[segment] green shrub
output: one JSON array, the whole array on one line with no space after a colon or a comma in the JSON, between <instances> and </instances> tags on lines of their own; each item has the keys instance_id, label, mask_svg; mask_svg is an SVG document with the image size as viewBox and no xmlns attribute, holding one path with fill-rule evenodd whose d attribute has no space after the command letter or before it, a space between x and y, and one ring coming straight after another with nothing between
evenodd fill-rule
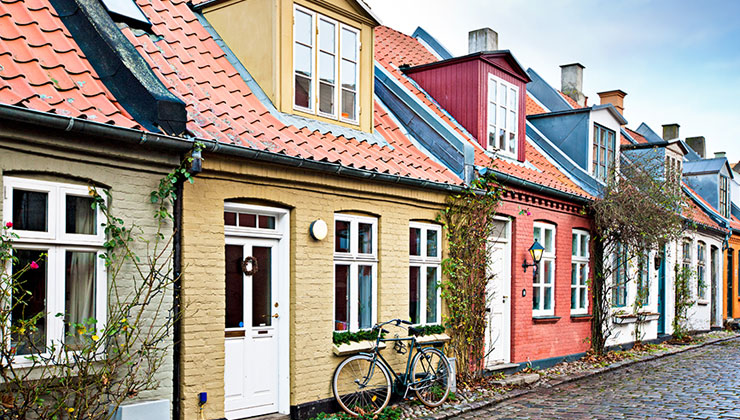
<instances>
[{"instance_id":1,"label":"green shrub","mask_svg":"<svg viewBox=\"0 0 740 420\"><path fill-rule=\"evenodd\" d=\"M309 420L399 420L402 414L402 409L395 407L389 407L377 414L364 414L357 417L353 417L346 413L342 412L328 414L323 412L312 418Z\"/></svg>"}]
</instances>

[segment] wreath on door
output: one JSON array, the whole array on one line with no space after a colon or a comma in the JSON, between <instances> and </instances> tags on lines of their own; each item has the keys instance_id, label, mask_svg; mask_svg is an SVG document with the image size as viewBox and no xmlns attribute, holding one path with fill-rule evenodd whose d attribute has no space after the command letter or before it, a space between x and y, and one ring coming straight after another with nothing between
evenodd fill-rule
<instances>
[{"instance_id":1,"label":"wreath on door","mask_svg":"<svg viewBox=\"0 0 740 420\"><path fill-rule=\"evenodd\" d=\"M252 256L248 256L243 259L242 265L242 270L246 276L252 276L257 273L258 269L258 263L256 259Z\"/></svg>"}]
</instances>

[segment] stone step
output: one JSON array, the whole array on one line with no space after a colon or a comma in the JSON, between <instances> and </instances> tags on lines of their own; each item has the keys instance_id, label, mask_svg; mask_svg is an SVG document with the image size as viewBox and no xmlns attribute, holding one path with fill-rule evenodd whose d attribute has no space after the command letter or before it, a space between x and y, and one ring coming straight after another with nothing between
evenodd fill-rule
<instances>
[{"instance_id":1,"label":"stone step","mask_svg":"<svg viewBox=\"0 0 740 420\"><path fill-rule=\"evenodd\" d=\"M492 381L492 383L497 385L509 387L510 386L517 386L528 385L532 384L536 382L540 379L540 375L536 373L530 373L528 374L519 374L508 376L503 379L495 381Z\"/></svg>"}]
</instances>

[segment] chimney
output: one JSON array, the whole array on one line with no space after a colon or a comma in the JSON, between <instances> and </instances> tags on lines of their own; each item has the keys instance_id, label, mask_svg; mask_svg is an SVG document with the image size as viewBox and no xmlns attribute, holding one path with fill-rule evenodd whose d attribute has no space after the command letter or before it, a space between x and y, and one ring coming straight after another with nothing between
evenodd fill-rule
<instances>
[{"instance_id":1,"label":"chimney","mask_svg":"<svg viewBox=\"0 0 740 420\"><path fill-rule=\"evenodd\" d=\"M726 152L722 151L720 152L715 152L715 158L726 158Z\"/></svg>"},{"instance_id":2,"label":"chimney","mask_svg":"<svg viewBox=\"0 0 740 420\"><path fill-rule=\"evenodd\" d=\"M701 158L705 158L706 152L706 146L705 137L701 136L695 137L687 137L685 140L688 146L696 152Z\"/></svg>"},{"instance_id":3,"label":"chimney","mask_svg":"<svg viewBox=\"0 0 740 420\"><path fill-rule=\"evenodd\" d=\"M481 29L470 31L468 36L469 50L469 54L487 51L494 51L498 50L498 34L490 28L481 28Z\"/></svg>"},{"instance_id":4,"label":"chimney","mask_svg":"<svg viewBox=\"0 0 740 420\"><path fill-rule=\"evenodd\" d=\"M568 96L578 103L581 106L585 106L586 97L583 93L583 70L585 67L579 63L572 63L574 64L561 65L561 89L562 93Z\"/></svg>"},{"instance_id":5,"label":"chimney","mask_svg":"<svg viewBox=\"0 0 740 420\"><path fill-rule=\"evenodd\" d=\"M600 105L610 104L614 106L619 112L624 117L624 97L628 94L623 91L617 89L598 93L600 100Z\"/></svg>"},{"instance_id":6,"label":"chimney","mask_svg":"<svg viewBox=\"0 0 740 420\"><path fill-rule=\"evenodd\" d=\"M662 125L663 129L663 139L667 141L677 139L679 138L679 131L680 125L675 123L671 124L666 124Z\"/></svg>"}]
</instances>

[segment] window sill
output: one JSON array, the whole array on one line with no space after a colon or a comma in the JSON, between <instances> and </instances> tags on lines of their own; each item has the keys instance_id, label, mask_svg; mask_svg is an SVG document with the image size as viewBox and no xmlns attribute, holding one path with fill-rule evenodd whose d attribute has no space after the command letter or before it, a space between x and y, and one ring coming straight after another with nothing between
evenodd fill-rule
<instances>
[{"instance_id":1,"label":"window sill","mask_svg":"<svg viewBox=\"0 0 740 420\"><path fill-rule=\"evenodd\" d=\"M571 314L570 317L573 320L579 320L577 321L584 320L591 320L592 318L592 314Z\"/></svg>"},{"instance_id":2,"label":"window sill","mask_svg":"<svg viewBox=\"0 0 740 420\"><path fill-rule=\"evenodd\" d=\"M638 315L640 321L651 321L658 320L660 316L660 313L652 312L639 312Z\"/></svg>"},{"instance_id":3,"label":"window sill","mask_svg":"<svg viewBox=\"0 0 740 420\"><path fill-rule=\"evenodd\" d=\"M562 317L556 316L533 316L532 318L533 322L538 323L556 323Z\"/></svg>"},{"instance_id":4,"label":"window sill","mask_svg":"<svg viewBox=\"0 0 740 420\"><path fill-rule=\"evenodd\" d=\"M633 314L621 314L617 315L612 315L613 322L617 325L621 325L633 323L637 322L638 318L638 316Z\"/></svg>"},{"instance_id":5,"label":"window sill","mask_svg":"<svg viewBox=\"0 0 740 420\"><path fill-rule=\"evenodd\" d=\"M416 337L416 342L420 344L443 343L445 343L451 340L451 338L449 335L442 333L444 334L435 334L423 336Z\"/></svg>"},{"instance_id":6,"label":"window sill","mask_svg":"<svg viewBox=\"0 0 740 420\"><path fill-rule=\"evenodd\" d=\"M705 306L709 305L710 302L707 300L697 300L697 304L701 306Z\"/></svg>"},{"instance_id":7,"label":"window sill","mask_svg":"<svg viewBox=\"0 0 740 420\"><path fill-rule=\"evenodd\" d=\"M345 356L355 354L362 352L368 352L372 351L375 346L375 341L366 340L366 341L355 342L345 343L339 345L333 344L332 349L335 356ZM385 343L380 343L379 348L381 350L386 348Z\"/></svg>"}]
</instances>

